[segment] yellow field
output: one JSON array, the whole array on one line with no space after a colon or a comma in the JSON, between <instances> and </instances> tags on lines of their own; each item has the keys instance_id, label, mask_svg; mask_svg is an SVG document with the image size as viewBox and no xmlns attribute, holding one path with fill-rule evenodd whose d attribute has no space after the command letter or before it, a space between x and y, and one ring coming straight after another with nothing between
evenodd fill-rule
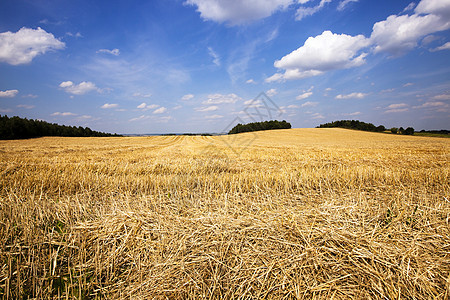
<instances>
[{"instance_id":1,"label":"yellow field","mask_svg":"<svg viewBox=\"0 0 450 300\"><path fill-rule=\"evenodd\" d=\"M336 129L293 129L216 137L195 137L45 138L17 141L0 141L0 296L4 299L30 298L45 299L189 299L309 299L313 298L354 299L448 299L450 292L450 139L392 135Z\"/></svg>"}]
</instances>

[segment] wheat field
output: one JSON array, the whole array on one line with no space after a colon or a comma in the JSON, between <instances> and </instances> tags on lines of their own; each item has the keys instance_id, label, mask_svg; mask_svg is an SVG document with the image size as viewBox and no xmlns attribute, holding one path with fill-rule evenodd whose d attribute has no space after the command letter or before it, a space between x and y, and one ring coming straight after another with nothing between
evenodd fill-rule
<instances>
[{"instance_id":1,"label":"wheat field","mask_svg":"<svg viewBox=\"0 0 450 300\"><path fill-rule=\"evenodd\" d=\"M0 142L0 295L2 299L447 299L450 295L450 139L402 136L337 129L292 129L224 136L165 136L109 138L44 138Z\"/></svg>"}]
</instances>

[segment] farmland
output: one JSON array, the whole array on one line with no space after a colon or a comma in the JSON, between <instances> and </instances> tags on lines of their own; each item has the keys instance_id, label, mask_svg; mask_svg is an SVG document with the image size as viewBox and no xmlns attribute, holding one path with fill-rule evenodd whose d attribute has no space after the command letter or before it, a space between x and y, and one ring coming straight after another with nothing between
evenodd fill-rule
<instances>
[{"instance_id":1,"label":"farmland","mask_svg":"<svg viewBox=\"0 0 450 300\"><path fill-rule=\"evenodd\" d=\"M265 298L269 299L354 298L392 299L397 298L448 299L450 291L450 140L440 138L390 135L332 128L281 130L225 136L179 136L80 138L49 137L29 140L0 141L0 296L4 299L30 298L79 299L97 298L120 299L204 299Z\"/></svg>"}]
</instances>

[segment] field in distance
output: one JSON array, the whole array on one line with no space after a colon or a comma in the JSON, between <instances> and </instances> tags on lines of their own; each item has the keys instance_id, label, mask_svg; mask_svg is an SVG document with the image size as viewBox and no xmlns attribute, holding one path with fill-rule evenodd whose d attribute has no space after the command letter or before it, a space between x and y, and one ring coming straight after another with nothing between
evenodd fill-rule
<instances>
[{"instance_id":1,"label":"field in distance","mask_svg":"<svg viewBox=\"0 0 450 300\"><path fill-rule=\"evenodd\" d=\"M236 298L299 299L329 298L382 299L412 298L417 299L448 299L450 292L450 186L449 182L450 140L439 138L391 135L333 128L329 129L297 129L256 132L225 136L167 136L99 138L43 138L26 140L0 141L0 297L4 299L30 298L45 299L130 299L232 299Z\"/></svg>"}]
</instances>

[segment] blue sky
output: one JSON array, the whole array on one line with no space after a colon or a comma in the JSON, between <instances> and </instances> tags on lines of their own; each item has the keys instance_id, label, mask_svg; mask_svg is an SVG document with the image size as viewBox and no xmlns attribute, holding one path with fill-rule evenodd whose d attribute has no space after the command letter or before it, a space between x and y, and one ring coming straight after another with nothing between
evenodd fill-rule
<instances>
[{"instance_id":1,"label":"blue sky","mask_svg":"<svg viewBox=\"0 0 450 300\"><path fill-rule=\"evenodd\" d=\"M278 110L274 118L287 120L295 127L314 127L322 123L343 119L357 119L389 127L412 126L416 129L450 129L450 0L423 0L414 2L398 0L174 0L130 1L2 0L0 4L0 114L14 115L63 124L89 127L95 130L122 133L221 132L234 123L251 121L248 110L262 108L264 98L253 100L264 91Z\"/></svg>"}]
</instances>

